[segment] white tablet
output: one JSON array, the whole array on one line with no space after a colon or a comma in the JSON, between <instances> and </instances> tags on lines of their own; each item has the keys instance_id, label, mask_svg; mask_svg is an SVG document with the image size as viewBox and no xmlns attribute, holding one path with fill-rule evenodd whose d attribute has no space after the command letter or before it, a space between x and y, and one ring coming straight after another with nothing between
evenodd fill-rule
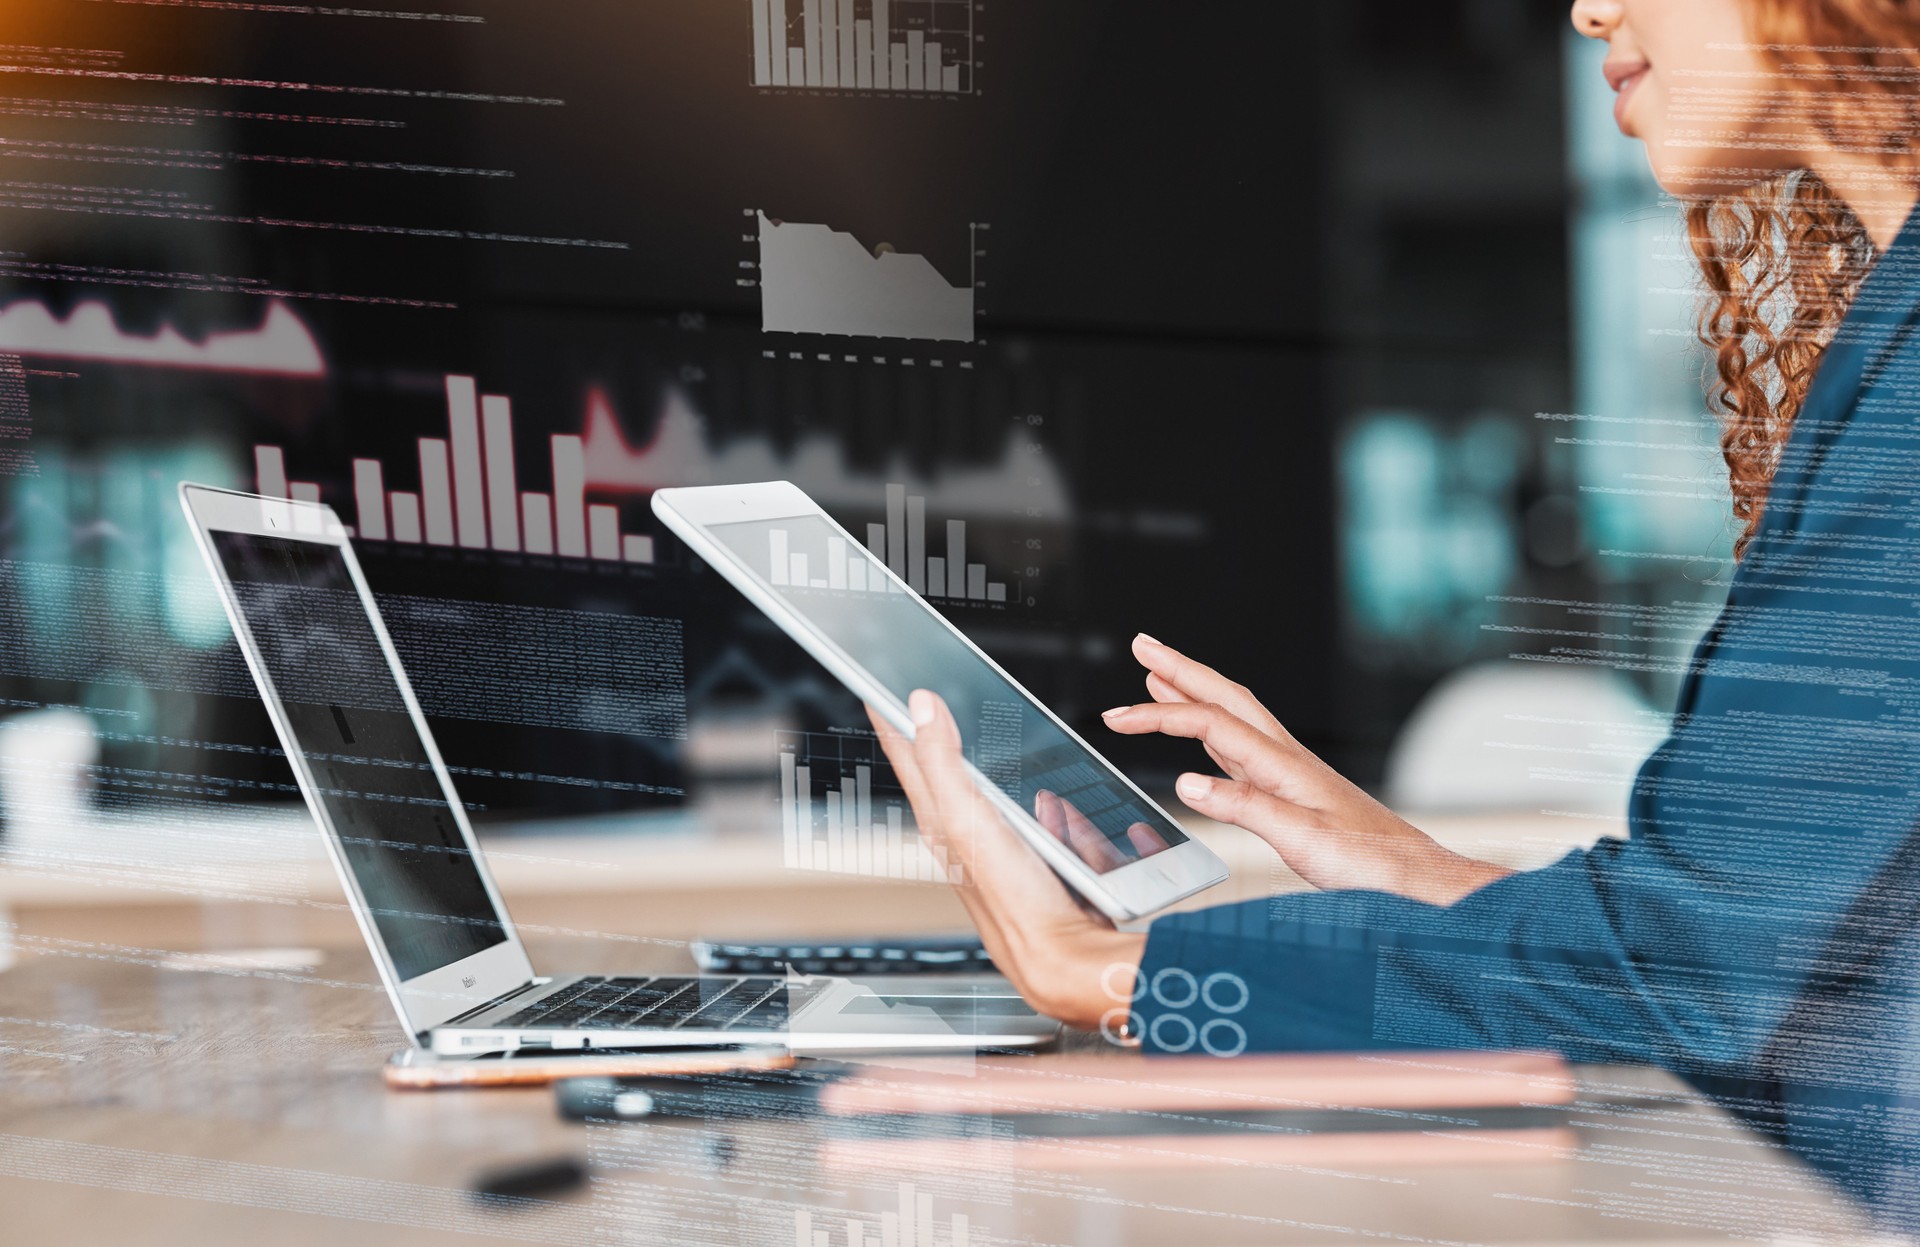
<instances>
[{"instance_id":1,"label":"white tablet","mask_svg":"<svg viewBox=\"0 0 1920 1247\"><path fill-rule=\"evenodd\" d=\"M1226 866L1009 676L798 488L786 481L726 486L662 489L652 496L655 514L851 690L910 738L914 731L905 701L914 688L928 688L944 697L960 725L973 779L1062 878L1109 917L1120 920L1144 916L1227 878Z\"/></svg>"}]
</instances>

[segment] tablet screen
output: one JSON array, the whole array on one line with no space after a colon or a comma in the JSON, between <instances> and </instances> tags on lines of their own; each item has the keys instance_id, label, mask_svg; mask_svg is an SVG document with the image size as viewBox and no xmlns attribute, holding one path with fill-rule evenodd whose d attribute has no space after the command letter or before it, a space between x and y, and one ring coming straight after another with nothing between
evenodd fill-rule
<instances>
[{"instance_id":1,"label":"tablet screen","mask_svg":"<svg viewBox=\"0 0 1920 1247\"><path fill-rule=\"evenodd\" d=\"M777 594L879 683L903 701L914 688L928 688L944 697L959 723L969 760L999 789L1034 816L1094 870L1104 872L1184 842L1188 836L1146 802L944 624L929 605L888 578L879 559L819 517L803 515L774 520L716 524L706 527Z\"/></svg>"}]
</instances>

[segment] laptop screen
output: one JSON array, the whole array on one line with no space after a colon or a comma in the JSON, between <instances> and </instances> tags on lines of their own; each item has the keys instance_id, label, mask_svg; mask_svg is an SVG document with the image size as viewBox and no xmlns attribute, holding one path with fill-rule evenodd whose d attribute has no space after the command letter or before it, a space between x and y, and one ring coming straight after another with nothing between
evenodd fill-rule
<instances>
[{"instance_id":1,"label":"laptop screen","mask_svg":"<svg viewBox=\"0 0 1920 1247\"><path fill-rule=\"evenodd\" d=\"M450 793L442 788L338 549L319 543L214 529L211 538L285 715L294 742L316 781L318 796L342 842L344 855L399 979L404 981L459 961L506 940L505 931L449 806Z\"/></svg>"}]
</instances>

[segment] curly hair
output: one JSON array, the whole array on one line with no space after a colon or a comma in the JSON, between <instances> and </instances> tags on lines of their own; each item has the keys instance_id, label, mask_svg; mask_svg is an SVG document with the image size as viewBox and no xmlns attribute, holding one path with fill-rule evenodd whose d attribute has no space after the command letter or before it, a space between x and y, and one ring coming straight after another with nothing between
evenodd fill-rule
<instances>
[{"instance_id":1,"label":"curly hair","mask_svg":"<svg viewBox=\"0 0 1920 1247\"><path fill-rule=\"evenodd\" d=\"M1846 203L1809 170L1800 170L1745 181L1734 170L1730 185L1686 199L1686 233L1707 289L1696 329L1714 362L1708 400L1722 421L1721 449L1728 467L1733 516L1740 525L1733 552L1741 558L1757 532L1781 451L1823 356L1876 255L1865 229ZM1747 0L1751 35L1774 71L1811 101L1813 121L1835 149L1884 157L1904 154L1920 121L1920 0Z\"/></svg>"}]
</instances>

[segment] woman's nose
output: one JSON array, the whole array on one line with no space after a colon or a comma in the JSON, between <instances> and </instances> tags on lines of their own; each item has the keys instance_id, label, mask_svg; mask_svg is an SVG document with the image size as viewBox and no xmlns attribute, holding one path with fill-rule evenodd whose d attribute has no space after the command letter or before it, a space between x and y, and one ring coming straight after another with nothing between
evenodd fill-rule
<instances>
[{"instance_id":1,"label":"woman's nose","mask_svg":"<svg viewBox=\"0 0 1920 1247\"><path fill-rule=\"evenodd\" d=\"M1622 20L1623 6L1620 0L1575 0L1572 6L1571 19L1577 31L1586 37L1600 39L1609 39Z\"/></svg>"}]
</instances>

